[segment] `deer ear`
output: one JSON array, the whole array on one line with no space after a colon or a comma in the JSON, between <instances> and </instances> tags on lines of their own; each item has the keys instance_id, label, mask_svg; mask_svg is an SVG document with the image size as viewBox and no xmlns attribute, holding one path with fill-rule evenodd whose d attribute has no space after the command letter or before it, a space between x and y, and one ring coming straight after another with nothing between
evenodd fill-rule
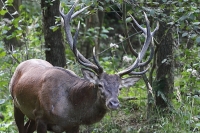
<instances>
[{"instance_id":1,"label":"deer ear","mask_svg":"<svg viewBox=\"0 0 200 133\"><path fill-rule=\"evenodd\" d=\"M125 87L129 87L135 84L141 77L142 76L131 76L133 77L129 77L127 78L121 79L121 84L119 88Z\"/></svg>"},{"instance_id":2,"label":"deer ear","mask_svg":"<svg viewBox=\"0 0 200 133\"><path fill-rule=\"evenodd\" d=\"M84 79L86 79L93 83L97 83L96 82L98 78L96 74L92 71L88 69L82 68L81 71L82 69L82 73L84 77Z\"/></svg>"}]
</instances>

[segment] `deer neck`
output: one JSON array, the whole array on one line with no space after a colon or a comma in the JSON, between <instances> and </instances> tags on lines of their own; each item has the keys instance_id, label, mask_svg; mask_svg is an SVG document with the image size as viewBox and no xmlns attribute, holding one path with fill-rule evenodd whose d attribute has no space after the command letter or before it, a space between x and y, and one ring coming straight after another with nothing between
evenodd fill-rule
<instances>
[{"instance_id":1,"label":"deer neck","mask_svg":"<svg viewBox=\"0 0 200 133\"><path fill-rule=\"evenodd\" d=\"M101 108L105 108L104 103L106 102L101 98L100 93L97 86L96 86L92 83L88 81L83 79L83 80L76 82L70 90L69 96L71 101L74 105L77 105L82 106L82 105L86 106L86 105L88 106Z\"/></svg>"},{"instance_id":2,"label":"deer neck","mask_svg":"<svg viewBox=\"0 0 200 133\"><path fill-rule=\"evenodd\" d=\"M82 120L84 124L91 124L96 122L102 119L105 114L106 114L107 110L105 104L105 100L102 99L100 95L100 93L97 86L96 86L92 83L85 80L86 81L80 82L80 81L72 88L71 89L70 94L70 100L78 114L79 114L80 111L80 115L76 117L78 117ZM84 116L83 114L84 111Z\"/></svg>"}]
</instances>

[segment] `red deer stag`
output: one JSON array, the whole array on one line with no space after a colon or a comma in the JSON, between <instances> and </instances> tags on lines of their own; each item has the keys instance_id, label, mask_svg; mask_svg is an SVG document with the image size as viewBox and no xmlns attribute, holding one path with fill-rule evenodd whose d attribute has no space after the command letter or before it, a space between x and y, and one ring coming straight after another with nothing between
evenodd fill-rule
<instances>
[{"instance_id":1,"label":"red deer stag","mask_svg":"<svg viewBox=\"0 0 200 133\"><path fill-rule=\"evenodd\" d=\"M151 55L147 61L142 63L141 61L149 46L152 40L153 35L158 28L158 26L152 33L150 30L150 25L145 13L145 16L147 29L140 26L132 16L133 20L136 24L143 32L146 38L144 45L135 62L128 68L116 74L112 75L105 73L95 57L94 52L93 55L94 63L91 62L84 57L76 48L76 41L78 33L78 27L74 39L72 36L70 30L70 20L84 10L77 11L73 15L73 12L77 2L75 3L66 15L60 11L61 15L64 20L64 25L68 42L75 56L80 64L86 67L81 70L85 78L79 78L74 72L59 67L55 67L43 60L37 59L33 59L22 62L17 68L10 82L9 89L14 101L14 115L17 127L18 127L19 133L33 133L36 129L38 133L46 133L47 131L71 133L79 133L79 125L88 125L100 121L104 116L108 110L114 110L120 107L118 98L119 92L119 88L123 87L127 87L132 85L139 80L140 76L145 73L147 69L141 72L133 72L134 69L148 64L152 58L153 54L153 49L151 49ZM24 116L28 117L28 122L24 125ZM129 73L131 76L127 78L123 78L121 77Z\"/></svg>"}]
</instances>

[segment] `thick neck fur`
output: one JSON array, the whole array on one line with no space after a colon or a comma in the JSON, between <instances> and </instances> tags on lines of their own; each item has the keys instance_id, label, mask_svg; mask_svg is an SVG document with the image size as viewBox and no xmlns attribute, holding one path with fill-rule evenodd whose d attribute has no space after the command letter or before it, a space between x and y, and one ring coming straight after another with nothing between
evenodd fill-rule
<instances>
[{"instance_id":1,"label":"thick neck fur","mask_svg":"<svg viewBox=\"0 0 200 133\"><path fill-rule=\"evenodd\" d=\"M74 107L74 109L76 113L76 117L80 120L81 124L86 124L86 125L94 123L101 120L105 114L107 110L105 106L105 101L101 98L97 88L94 84L89 82L89 81L82 79L77 82L73 83L75 84L71 87L69 94L69 98Z\"/></svg>"}]
</instances>

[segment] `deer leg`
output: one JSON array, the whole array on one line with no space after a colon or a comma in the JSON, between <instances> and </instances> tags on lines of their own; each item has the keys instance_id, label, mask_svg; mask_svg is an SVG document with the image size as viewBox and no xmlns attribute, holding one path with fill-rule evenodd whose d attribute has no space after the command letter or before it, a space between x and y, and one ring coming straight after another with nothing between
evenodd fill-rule
<instances>
[{"instance_id":1,"label":"deer leg","mask_svg":"<svg viewBox=\"0 0 200 133\"><path fill-rule=\"evenodd\" d=\"M33 133L36 129L35 121L31 120L27 120L29 121L25 124L26 133Z\"/></svg>"},{"instance_id":2,"label":"deer leg","mask_svg":"<svg viewBox=\"0 0 200 133\"><path fill-rule=\"evenodd\" d=\"M67 133L79 133L79 126L74 126L76 127L73 127L70 129L64 132Z\"/></svg>"},{"instance_id":3,"label":"deer leg","mask_svg":"<svg viewBox=\"0 0 200 133\"><path fill-rule=\"evenodd\" d=\"M35 117L35 121L34 119L36 127L36 129L37 133L47 133L47 125L44 121L42 115L43 117L43 114L39 107L40 106L37 106L35 110L34 109L33 113ZM38 100L36 104L36 105L39 105L40 104Z\"/></svg>"},{"instance_id":4,"label":"deer leg","mask_svg":"<svg viewBox=\"0 0 200 133\"><path fill-rule=\"evenodd\" d=\"M47 133L47 126L44 121L40 119L36 119L36 125L37 133Z\"/></svg>"},{"instance_id":5,"label":"deer leg","mask_svg":"<svg viewBox=\"0 0 200 133\"><path fill-rule=\"evenodd\" d=\"M21 111L21 110L14 105L14 115L15 121L19 131L19 133L25 133L24 122L24 116L25 116Z\"/></svg>"}]
</instances>

